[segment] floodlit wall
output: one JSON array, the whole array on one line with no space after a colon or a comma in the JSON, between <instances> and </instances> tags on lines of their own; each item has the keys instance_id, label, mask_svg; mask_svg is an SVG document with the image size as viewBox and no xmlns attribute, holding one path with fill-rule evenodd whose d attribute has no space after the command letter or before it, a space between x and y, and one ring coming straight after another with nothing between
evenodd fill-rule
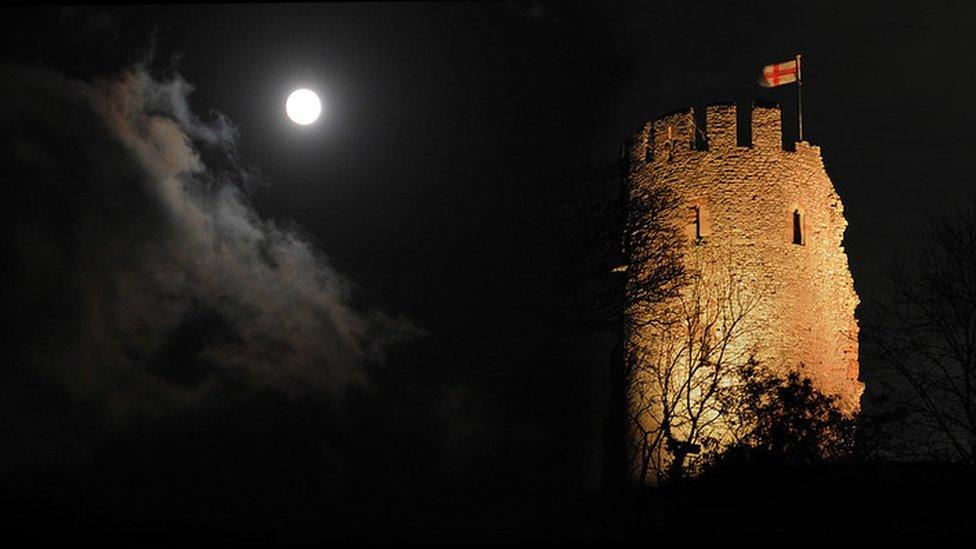
<instances>
[{"instance_id":1,"label":"floodlit wall","mask_svg":"<svg viewBox=\"0 0 976 549\"><path fill-rule=\"evenodd\" d=\"M842 241L847 223L843 214L843 206L827 174L818 147L805 142L795 143L795 150L783 150L780 111L777 107L754 107L751 114L751 142L741 144L737 132L737 115L735 105L707 106L703 123L696 124L693 108L645 124L630 140L624 152L628 167L628 184L633 194L645 186L664 185L674 190L681 202L677 216L686 247L684 256L691 268L699 268L706 256L711 270L733 273L750 295L757 296L756 310L749 312L756 329L750 332L748 346L755 349L759 363L782 371L793 369L812 379L818 389L838 396L845 411L857 411L864 384L858 381L858 327L855 312L858 302ZM631 274L643 266L630 264Z\"/></svg>"}]
</instances>

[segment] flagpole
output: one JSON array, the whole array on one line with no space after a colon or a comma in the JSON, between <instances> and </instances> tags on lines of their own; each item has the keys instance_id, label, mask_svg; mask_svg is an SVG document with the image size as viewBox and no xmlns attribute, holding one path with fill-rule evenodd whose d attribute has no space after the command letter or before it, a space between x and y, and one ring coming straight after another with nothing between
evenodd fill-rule
<instances>
[{"instance_id":1,"label":"flagpole","mask_svg":"<svg viewBox=\"0 0 976 549\"><path fill-rule=\"evenodd\" d=\"M803 129L802 106L802 84L801 61L801 54L796 54L796 60L798 91L798 113L799 141L803 143Z\"/></svg>"}]
</instances>

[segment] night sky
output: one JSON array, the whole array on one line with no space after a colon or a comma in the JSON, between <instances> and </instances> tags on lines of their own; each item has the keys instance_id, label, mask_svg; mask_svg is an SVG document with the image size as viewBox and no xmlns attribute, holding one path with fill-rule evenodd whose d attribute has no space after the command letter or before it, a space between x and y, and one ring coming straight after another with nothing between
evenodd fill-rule
<instances>
[{"instance_id":1,"label":"night sky","mask_svg":"<svg viewBox=\"0 0 976 549\"><path fill-rule=\"evenodd\" d=\"M61 470L70 493L152 491L168 494L152 501L210 500L243 477L257 479L232 501L269 500L290 490L332 509L382 493L394 508L414 494L432 508L454 507L450 493L496 503L507 489L556 498L588 482L585 425L590 407L593 353L609 362L611 350L567 319L566 245L549 206L562 181L590 166L615 163L624 140L645 121L686 106L761 100L781 103L787 142L796 137L796 87L764 89L756 84L761 66L803 55L804 137L820 148L849 223L844 243L865 316L882 296L885 271L898 254L912 253L925 220L958 204L971 193L976 61L971 55L976 7L967 3L742 2L542 3L397 3L2 9L4 188L7 321L14 323L2 390L7 452L0 464L14 494L40 492L35 501L75 501L36 479ZM180 207L199 208L202 229L180 229L197 211L172 210L154 191L132 191L131 182L164 180L122 151L104 116L87 111L80 99L128 93L155 93L146 110L178 121L204 166L196 182L210 189L234 187L233 194L181 194ZM283 115L284 99L297 86L319 90L326 108L320 121L299 128ZM131 140L166 162L189 152L157 127L133 125ZM880 373L862 358L865 414L876 412ZM193 248L217 233L230 259L207 267ZM137 75L123 91L108 92L93 81L111 81L124 71ZM125 497L104 496L95 506L109 516ZM327 489L301 491L316 470ZM248 510L212 519L234 525ZM287 371L274 368L275 355L288 357ZM265 334L269 342L251 343L249 333ZM274 268L254 267L264 257Z\"/></svg>"},{"instance_id":2,"label":"night sky","mask_svg":"<svg viewBox=\"0 0 976 549\"><path fill-rule=\"evenodd\" d=\"M512 313L495 298L509 293L527 273L515 267L528 250L519 250L541 181L586 161L613 159L627 135L644 121L688 105L767 99L783 105L785 131L795 138L795 87L765 90L755 85L760 66L803 53L806 139L821 146L828 172L841 196L850 225L845 242L859 292L867 303L887 262L924 218L965 197L970 184L964 151L974 125L965 102L972 85L968 63L969 6L953 3L910 8L876 4L731 2L705 8L674 3L545 5L533 3L249 6L196 6L190 19L183 8L80 10L76 15L24 14L45 29L18 49L5 55L19 60L54 59L68 73L108 72L138 57L153 39L155 64L162 72L176 70L196 89L189 97L191 107L203 116L213 108L226 115L240 131L241 156L268 181L252 199L259 213L302 225L336 265L361 287L364 300L444 329L456 325L461 312L494 303ZM301 84L321 89L328 107L324 120L312 128L297 128L283 117L280 106L288 92ZM85 46L71 49L49 34L60 29ZM109 34L84 21L96 12L113 30Z\"/></svg>"}]
</instances>

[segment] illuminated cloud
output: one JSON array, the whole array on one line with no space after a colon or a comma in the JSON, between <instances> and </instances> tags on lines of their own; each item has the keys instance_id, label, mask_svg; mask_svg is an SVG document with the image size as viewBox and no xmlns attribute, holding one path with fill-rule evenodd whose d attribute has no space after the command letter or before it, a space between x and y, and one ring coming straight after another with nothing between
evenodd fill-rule
<instances>
[{"instance_id":1,"label":"illuminated cloud","mask_svg":"<svg viewBox=\"0 0 976 549\"><path fill-rule=\"evenodd\" d=\"M207 123L191 114L185 99L192 88L180 77L160 82L138 67L109 80L82 82L45 69L10 67L0 69L4 103L0 110L0 131L7 157L3 164L6 211L3 242L5 262L13 267L4 281L5 319L12 328L1 397L11 424L31 406L60 406L66 415L85 409L99 424L119 424L268 390L294 395L339 396L345 388L367 382L369 364L380 362L387 342L417 333L408 323L351 307L350 284L304 236L261 218L247 203L237 169L236 128L222 115ZM198 144L219 155L231 168L217 172L204 165Z\"/></svg>"}]
</instances>

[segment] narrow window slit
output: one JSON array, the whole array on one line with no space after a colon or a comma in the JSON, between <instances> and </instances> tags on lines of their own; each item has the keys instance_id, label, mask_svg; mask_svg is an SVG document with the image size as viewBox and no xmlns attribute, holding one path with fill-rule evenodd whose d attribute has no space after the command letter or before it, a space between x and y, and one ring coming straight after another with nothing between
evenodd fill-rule
<instances>
[{"instance_id":1,"label":"narrow window slit","mask_svg":"<svg viewBox=\"0 0 976 549\"><path fill-rule=\"evenodd\" d=\"M689 220L686 231L688 238L695 244L702 244L704 241L704 234L702 206L696 204L689 206L690 213Z\"/></svg>"},{"instance_id":2,"label":"narrow window slit","mask_svg":"<svg viewBox=\"0 0 976 549\"><path fill-rule=\"evenodd\" d=\"M800 245L805 245L803 230L803 221L802 214L799 209L795 209L793 213L793 244Z\"/></svg>"}]
</instances>

